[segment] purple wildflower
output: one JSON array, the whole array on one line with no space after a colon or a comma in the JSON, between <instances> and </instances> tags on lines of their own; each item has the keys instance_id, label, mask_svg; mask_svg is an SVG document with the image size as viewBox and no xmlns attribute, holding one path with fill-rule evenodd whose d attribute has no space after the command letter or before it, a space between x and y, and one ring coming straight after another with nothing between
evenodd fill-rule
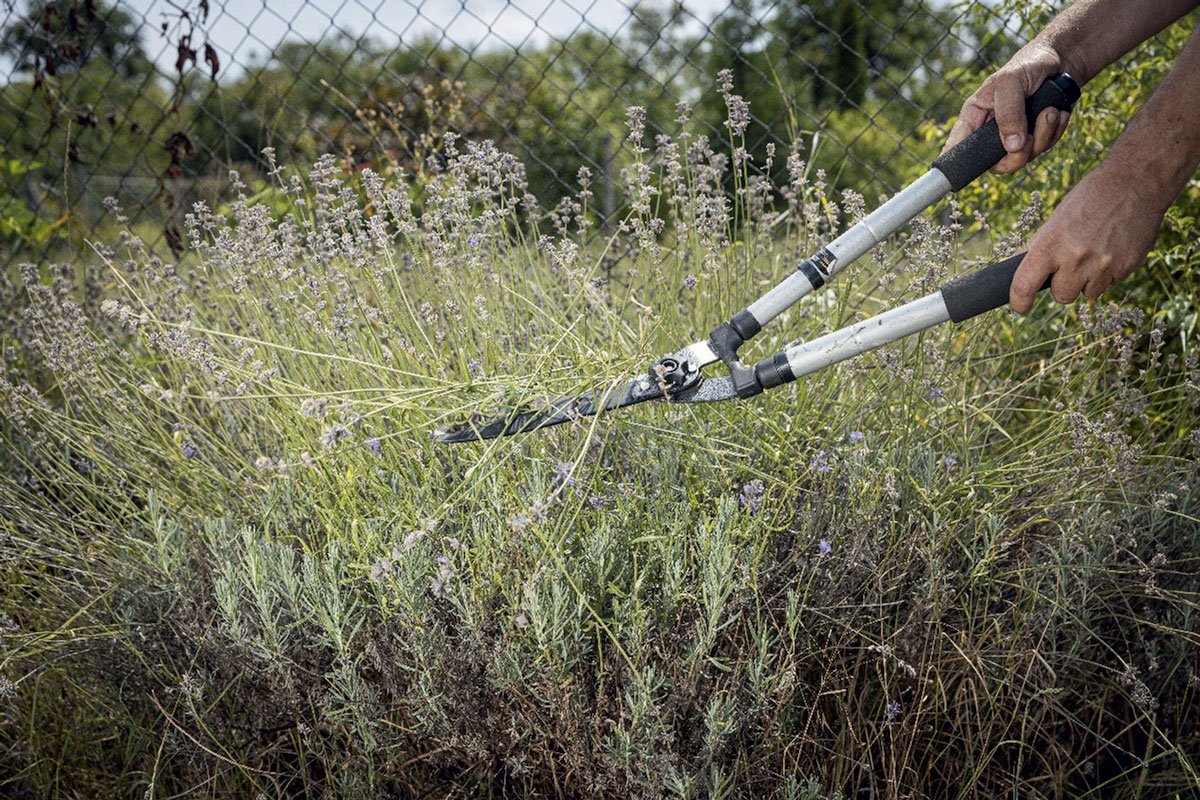
<instances>
[{"instance_id":1,"label":"purple wildflower","mask_svg":"<svg viewBox=\"0 0 1200 800\"><path fill-rule=\"evenodd\" d=\"M956 468L958 465L958 461L954 455L948 455L943 459L944 463L947 468Z\"/></svg>"},{"instance_id":2,"label":"purple wildflower","mask_svg":"<svg viewBox=\"0 0 1200 800\"><path fill-rule=\"evenodd\" d=\"M833 468L826 459L828 452L820 448L814 456L811 462L811 466L814 471L821 473L829 473Z\"/></svg>"},{"instance_id":3,"label":"purple wildflower","mask_svg":"<svg viewBox=\"0 0 1200 800\"><path fill-rule=\"evenodd\" d=\"M189 442L183 446L182 451L183 455L187 458L194 458L198 456L200 451L196 444Z\"/></svg>"},{"instance_id":4,"label":"purple wildflower","mask_svg":"<svg viewBox=\"0 0 1200 800\"><path fill-rule=\"evenodd\" d=\"M889 726L893 725L900 711L901 707L898 701L893 701L888 703L885 709L886 719L886 724Z\"/></svg>"},{"instance_id":5,"label":"purple wildflower","mask_svg":"<svg viewBox=\"0 0 1200 800\"><path fill-rule=\"evenodd\" d=\"M73 462L73 465L77 471L85 474L89 473L99 465L94 460L90 461L82 459L78 459Z\"/></svg>"},{"instance_id":6,"label":"purple wildflower","mask_svg":"<svg viewBox=\"0 0 1200 800\"><path fill-rule=\"evenodd\" d=\"M944 397L944 393L942 389L937 387L933 387L935 388L930 389L927 395L927 399L939 399Z\"/></svg>"},{"instance_id":7,"label":"purple wildflower","mask_svg":"<svg viewBox=\"0 0 1200 800\"><path fill-rule=\"evenodd\" d=\"M375 437L371 437L365 441L365 445L373 452L379 452L381 448L381 444L379 439Z\"/></svg>"},{"instance_id":8,"label":"purple wildflower","mask_svg":"<svg viewBox=\"0 0 1200 800\"><path fill-rule=\"evenodd\" d=\"M476 247L480 244L480 240L478 236L473 235L468 238L468 242L472 247Z\"/></svg>"},{"instance_id":9,"label":"purple wildflower","mask_svg":"<svg viewBox=\"0 0 1200 800\"><path fill-rule=\"evenodd\" d=\"M467 365L471 375L477 377L482 374L482 369L483 361L480 357L469 361Z\"/></svg>"},{"instance_id":10,"label":"purple wildflower","mask_svg":"<svg viewBox=\"0 0 1200 800\"><path fill-rule=\"evenodd\" d=\"M762 498L765 492L763 481L756 479L745 484L742 488L738 497L740 505L745 508L751 514L756 514L761 510L762 504Z\"/></svg>"},{"instance_id":11,"label":"purple wildflower","mask_svg":"<svg viewBox=\"0 0 1200 800\"><path fill-rule=\"evenodd\" d=\"M832 554L832 545L830 541L826 539L820 539L817 546L820 555L825 556Z\"/></svg>"},{"instance_id":12,"label":"purple wildflower","mask_svg":"<svg viewBox=\"0 0 1200 800\"><path fill-rule=\"evenodd\" d=\"M853 443L857 444L863 442L865 438L864 432L855 430L849 432L849 440Z\"/></svg>"},{"instance_id":13,"label":"purple wildflower","mask_svg":"<svg viewBox=\"0 0 1200 800\"><path fill-rule=\"evenodd\" d=\"M604 507L608 504L607 498L600 495L591 495L588 501L592 508L599 509Z\"/></svg>"},{"instance_id":14,"label":"purple wildflower","mask_svg":"<svg viewBox=\"0 0 1200 800\"><path fill-rule=\"evenodd\" d=\"M570 462L563 461L556 464L554 482L555 485L561 484L567 486L574 486L574 479L572 475L572 470L573 464Z\"/></svg>"}]
</instances>

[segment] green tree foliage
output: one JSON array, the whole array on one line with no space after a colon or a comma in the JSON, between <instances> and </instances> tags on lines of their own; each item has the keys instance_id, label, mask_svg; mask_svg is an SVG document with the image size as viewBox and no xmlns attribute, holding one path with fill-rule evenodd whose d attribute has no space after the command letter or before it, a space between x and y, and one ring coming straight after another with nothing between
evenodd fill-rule
<instances>
[{"instance_id":1,"label":"green tree foliage","mask_svg":"<svg viewBox=\"0 0 1200 800\"><path fill-rule=\"evenodd\" d=\"M0 32L0 53L12 59L16 71L51 76L76 70L101 58L127 79L150 72L150 63L141 43L139 23L129 12L101 0L36 0L26 12Z\"/></svg>"}]
</instances>

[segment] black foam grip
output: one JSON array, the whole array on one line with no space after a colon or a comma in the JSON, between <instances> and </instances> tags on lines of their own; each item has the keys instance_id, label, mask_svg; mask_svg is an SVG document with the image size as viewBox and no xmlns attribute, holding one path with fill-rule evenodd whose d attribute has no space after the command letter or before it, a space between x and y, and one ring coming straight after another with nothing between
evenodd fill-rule
<instances>
[{"instance_id":1,"label":"black foam grip","mask_svg":"<svg viewBox=\"0 0 1200 800\"><path fill-rule=\"evenodd\" d=\"M1026 254L1022 252L1011 257L950 281L940 289L952 322L958 323L985 312L1004 306L1009 301L1011 285L1016 271ZM1050 286L1053 276L1049 276L1038 291L1043 290Z\"/></svg>"},{"instance_id":2,"label":"black foam grip","mask_svg":"<svg viewBox=\"0 0 1200 800\"><path fill-rule=\"evenodd\" d=\"M953 191L957 191L969 184L1000 161L1007 153L1000 138L996 120L992 119L933 162L933 166L942 172L950 182ZM1026 115L1028 130L1032 134L1038 116L1047 108L1053 107L1063 111L1070 111L1080 95L1080 87L1068 74L1064 73L1047 80L1026 102Z\"/></svg>"}]
</instances>

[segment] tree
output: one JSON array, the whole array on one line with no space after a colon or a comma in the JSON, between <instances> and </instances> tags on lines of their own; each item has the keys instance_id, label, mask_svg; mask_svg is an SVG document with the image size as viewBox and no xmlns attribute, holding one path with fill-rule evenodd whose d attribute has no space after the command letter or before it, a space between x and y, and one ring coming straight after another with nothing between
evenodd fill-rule
<instances>
[{"instance_id":1,"label":"tree","mask_svg":"<svg viewBox=\"0 0 1200 800\"><path fill-rule=\"evenodd\" d=\"M36 0L25 14L6 26L0 34L0 53L13 59L16 72L33 73L36 82L44 74L52 77L60 73L71 72L97 59L105 60L124 77L146 74L153 68L141 44L141 25L128 12L97 0Z\"/></svg>"}]
</instances>

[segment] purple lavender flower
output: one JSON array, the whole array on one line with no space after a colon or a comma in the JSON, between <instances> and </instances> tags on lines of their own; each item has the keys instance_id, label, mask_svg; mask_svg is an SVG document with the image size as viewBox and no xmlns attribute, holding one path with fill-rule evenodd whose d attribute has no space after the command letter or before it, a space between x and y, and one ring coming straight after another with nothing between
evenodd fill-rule
<instances>
[{"instance_id":1,"label":"purple lavender flower","mask_svg":"<svg viewBox=\"0 0 1200 800\"><path fill-rule=\"evenodd\" d=\"M814 471L821 473L827 473L831 471L833 467L828 462L826 458L828 454L826 450L820 449L815 454L811 462L811 466Z\"/></svg>"},{"instance_id":2,"label":"purple lavender flower","mask_svg":"<svg viewBox=\"0 0 1200 800\"><path fill-rule=\"evenodd\" d=\"M943 460L946 467L952 469L958 467L958 461L954 455L947 455Z\"/></svg>"},{"instance_id":3,"label":"purple lavender flower","mask_svg":"<svg viewBox=\"0 0 1200 800\"><path fill-rule=\"evenodd\" d=\"M933 387L935 388L930 389L927 395L927 399L939 399L944 397L944 393L942 389L937 387Z\"/></svg>"},{"instance_id":4,"label":"purple lavender flower","mask_svg":"<svg viewBox=\"0 0 1200 800\"><path fill-rule=\"evenodd\" d=\"M482 369L483 361L480 357L469 361L467 365L471 375L477 377L482 374Z\"/></svg>"},{"instance_id":5,"label":"purple lavender flower","mask_svg":"<svg viewBox=\"0 0 1200 800\"><path fill-rule=\"evenodd\" d=\"M373 452L379 452L381 448L381 444L379 439L375 437L371 437L365 441L365 445Z\"/></svg>"},{"instance_id":6,"label":"purple lavender flower","mask_svg":"<svg viewBox=\"0 0 1200 800\"><path fill-rule=\"evenodd\" d=\"M183 446L182 451L183 455L187 458L193 458L198 457L200 451L197 445L191 442L189 442Z\"/></svg>"},{"instance_id":7,"label":"purple lavender flower","mask_svg":"<svg viewBox=\"0 0 1200 800\"><path fill-rule=\"evenodd\" d=\"M885 709L886 719L886 724L889 726L893 725L901 709L899 702L894 701L889 703L888 703Z\"/></svg>"},{"instance_id":8,"label":"purple lavender flower","mask_svg":"<svg viewBox=\"0 0 1200 800\"><path fill-rule=\"evenodd\" d=\"M468 238L468 242L472 247L476 247L480 244L480 240L478 236L473 235Z\"/></svg>"},{"instance_id":9,"label":"purple lavender flower","mask_svg":"<svg viewBox=\"0 0 1200 800\"><path fill-rule=\"evenodd\" d=\"M761 510L762 504L762 499L765 492L765 488L762 480L756 479L745 484L742 488L738 497L740 505L744 508L751 514L756 514Z\"/></svg>"},{"instance_id":10,"label":"purple lavender flower","mask_svg":"<svg viewBox=\"0 0 1200 800\"><path fill-rule=\"evenodd\" d=\"M588 501L591 507L595 509L599 509L604 507L608 504L607 498L600 495L591 495Z\"/></svg>"},{"instance_id":11,"label":"purple lavender flower","mask_svg":"<svg viewBox=\"0 0 1200 800\"><path fill-rule=\"evenodd\" d=\"M90 461L83 459L77 459L72 463L76 470L84 474L90 473L93 470L99 465L94 460Z\"/></svg>"},{"instance_id":12,"label":"purple lavender flower","mask_svg":"<svg viewBox=\"0 0 1200 800\"><path fill-rule=\"evenodd\" d=\"M831 554L833 549L830 541L826 539L820 539L817 546L820 555L827 556Z\"/></svg>"},{"instance_id":13,"label":"purple lavender flower","mask_svg":"<svg viewBox=\"0 0 1200 800\"><path fill-rule=\"evenodd\" d=\"M556 464L554 482L555 485L561 484L567 486L574 486L574 480L572 473L573 464L570 462L563 461Z\"/></svg>"},{"instance_id":14,"label":"purple lavender flower","mask_svg":"<svg viewBox=\"0 0 1200 800\"><path fill-rule=\"evenodd\" d=\"M850 431L848 436L850 441L855 444L858 444L863 442L865 438L864 432L855 430L856 431Z\"/></svg>"}]
</instances>

